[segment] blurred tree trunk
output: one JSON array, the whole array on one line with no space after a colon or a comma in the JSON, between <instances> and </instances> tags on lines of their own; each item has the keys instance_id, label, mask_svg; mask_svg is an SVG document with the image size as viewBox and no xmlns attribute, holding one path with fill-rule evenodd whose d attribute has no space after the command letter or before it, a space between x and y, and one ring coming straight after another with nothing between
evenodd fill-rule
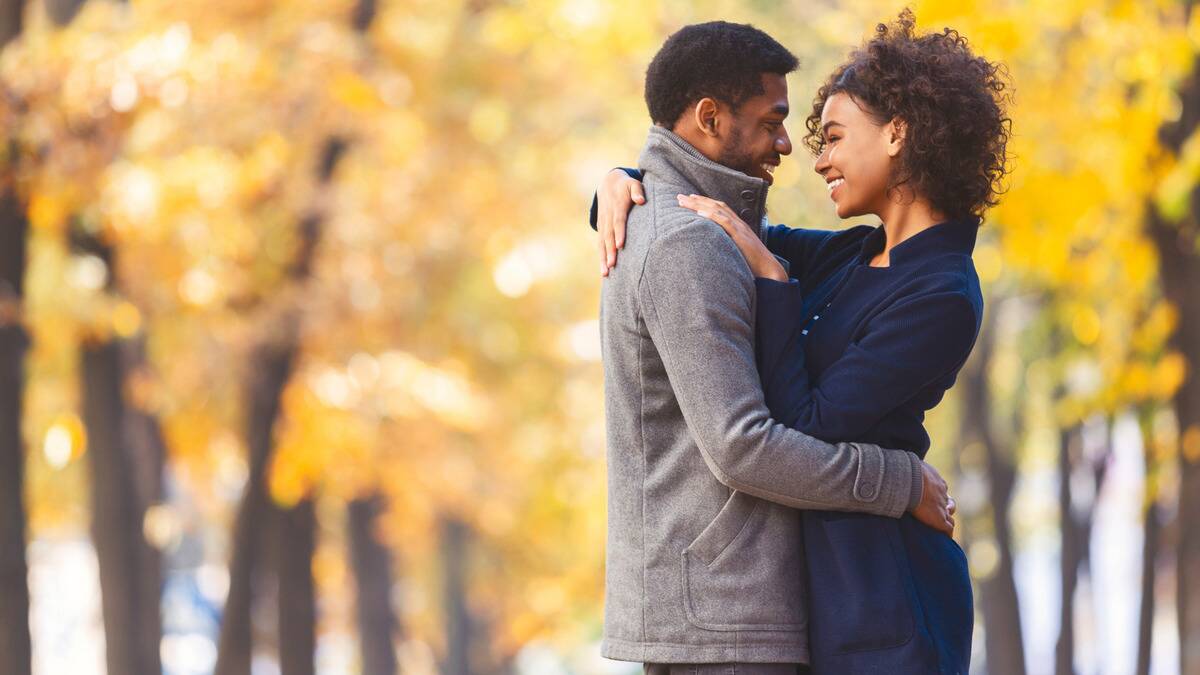
<instances>
[{"instance_id":1,"label":"blurred tree trunk","mask_svg":"<svg viewBox=\"0 0 1200 675\"><path fill-rule=\"evenodd\" d=\"M474 641L473 624L466 600L467 574L466 562L469 551L470 532L466 524L454 517L443 517L440 522L440 556L444 572L443 611L445 619L446 651L442 671L444 675L471 675L471 652Z\"/></svg>"},{"instance_id":2,"label":"blurred tree trunk","mask_svg":"<svg viewBox=\"0 0 1200 675\"><path fill-rule=\"evenodd\" d=\"M6 45L21 34L23 27L24 0L1 0L0 5L0 47Z\"/></svg>"},{"instance_id":3,"label":"blurred tree trunk","mask_svg":"<svg viewBox=\"0 0 1200 675\"><path fill-rule=\"evenodd\" d=\"M277 519L279 524L277 558L279 577L278 607L279 615L279 650L282 675L315 675L314 657L316 644L316 597L312 571L312 561L315 550L316 530L314 503L311 497L302 500L293 507L278 510Z\"/></svg>"},{"instance_id":4,"label":"blurred tree trunk","mask_svg":"<svg viewBox=\"0 0 1200 675\"><path fill-rule=\"evenodd\" d=\"M282 390L290 374L294 353L270 342L258 346L252 354L253 369L245 396L247 402L245 423L249 462L249 472L244 494L235 520L229 576L230 585L221 621L217 662L215 670L216 675L249 675L252 652L252 596L260 543L268 528L267 522L271 513L266 477L271 447L272 432L278 413L280 402L277 393Z\"/></svg>"},{"instance_id":5,"label":"blurred tree trunk","mask_svg":"<svg viewBox=\"0 0 1200 675\"><path fill-rule=\"evenodd\" d=\"M88 460L91 473L92 537L98 560L108 671L141 675L160 673L162 559L159 551L144 537L147 509L162 499L162 475L165 453L157 421L127 402L125 387L127 377L143 363L142 343L109 335L97 340L85 341L80 350L80 363L82 416L88 439ZM70 231L71 247L74 252L98 256L108 269L107 290L112 293L117 287L112 248L76 226Z\"/></svg>"},{"instance_id":6,"label":"blurred tree trunk","mask_svg":"<svg viewBox=\"0 0 1200 675\"><path fill-rule=\"evenodd\" d=\"M996 567L990 574L978 581L981 596L979 606L983 616L987 672L997 674L1025 675L1023 636L1020 620L1019 604L1014 577L1011 527L1009 513L1016 477L1016 469L1010 450L1005 449L996 436L993 417L994 404L989 386L988 373L995 349L995 309L988 309L973 354L960 373L958 389L962 398L961 424L959 438L959 450L977 444L983 451L989 489L990 523L964 522L964 536L982 537L990 530L998 552ZM997 304L989 299L989 306L994 308Z\"/></svg>"},{"instance_id":7,"label":"blurred tree trunk","mask_svg":"<svg viewBox=\"0 0 1200 675\"><path fill-rule=\"evenodd\" d=\"M74 18L86 0L43 0L42 3L48 16L56 26L64 26L70 23Z\"/></svg>"},{"instance_id":8,"label":"blurred tree trunk","mask_svg":"<svg viewBox=\"0 0 1200 675\"><path fill-rule=\"evenodd\" d=\"M1159 269L1164 295L1178 311L1178 320L1170 340L1170 346L1184 355L1188 364L1189 374L1175 395L1173 403L1182 441L1179 459L1179 484L1177 568L1177 607L1180 653L1180 672L1184 675L1200 675L1200 519L1192 515L1200 512L1200 289L1200 186L1196 186L1190 196L1190 208L1180 223L1167 222L1152 203L1148 209L1147 230L1159 253ZM1178 120L1164 125L1160 132L1160 140L1167 149L1178 154L1187 140L1200 128L1200 56L1194 60L1191 74L1180 83L1179 92L1181 108ZM1194 8L1192 0L1183 3L1190 15Z\"/></svg>"},{"instance_id":9,"label":"blurred tree trunk","mask_svg":"<svg viewBox=\"0 0 1200 675\"><path fill-rule=\"evenodd\" d=\"M102 612L104 618L108 671L135 675L161 672L159 649L161 626L158 604L161 574L161 559L158 551L147 542L143 532L147 504L138 497L142 491L136 483L137 463L126 430L128 414L122 391L123 377L121 346L116 340L83 346L81 367L83 417L88 439L88 454L92 477L92 536L97 555L100 576Z\"/></svg>"},{"instance_id":10,"label":"blurred tree trunk","mask_svg":"<svg viewBox=\"0 0 1200 675\"><path fill-rule=\"evenodd\" d=\"M1138 642L1136 675L1149 675L1152 645L1153 625L1156 604L1155 600L1156 568L1161 528L1160 516L1157 502L1158 498L1159 465L1152 426L1153 407L1145 406L1137 412L1141 434L1145 467L1144 487L1146 492L1143 502L1143 529L1144 537L1142 555L1141 594L1138 627Z\"/></svg>"},{"instance_id":11,"label":"blurred tree trunk","mask_svg":"<svg viewBox=\"0 0 1200 675\"><path fill-rule=\"evenodd\" d=\"M160 646L162 631L161 613L162 557L160 551L145 539L145 520L148 509L162 499L165 446L157 419L139 410L126 400L125 386L126 378L145 362L142 339L128 340L108 335L100 341L85 342L80 349L82 416L88 437L92 490L92 536L98 563L108 671L144 675L161 673ZM75 227L70 232L72 250L100 257L109 272L106 291L112 292L117 288L113 249L98 238ZM44 6L51 21L60 28L70 24L86 0L46 0Z\"/></svg>"},{"instance_id":12,"label":"blurred tree trunk","mask_svg":"<svg viewBox=\"0 0 1200 675\"><path fill-rule=\"evenodd\" d=\"M1197 238L1200 234L1195 215L1200 208L1200 189L1192 194L1192 213L1178 226L1167 224L1156 214L1150 215L1150 230L1156 242L1160 260L1160 271L1165 296L1178 310L1178 321L1170 339L1171 346L1187 358L1189 372L1174 398L1174 410L1180 432L1178 530L1177 567L1178 571L1177 598L1181 671L1185 675L1200 675L1200 519L1193 515L1200 513L1200 253L1197 249ZM1193 84L1194 92L1184 98L1186 111L1195 106L1194 115L1200 116L1200 86Z\"/></svg>"},{"instance_id":13,"label":"blurred tree trunk","mask_svg":"<svg viewBox=\"0 0 1200 675\"><path fill-rule=\"evenodd\" d=\"M23 324L22 306L29 225L25 205L16 192L15 177L18 172L19 149L13 139L8 141L5 172L0 183L0 599L0 675L28 675L32 668L29 605L28 570L26 556L26 514L24 502L24 445L22 435L22 404L25 380L24 357L30 340ZM0 46L6 45L21 33L24 4L23 0L0 0Z\"/></svg>"},{"instance_id":14,"label":"blurred tree trunk","mask_svg":"<svg viewBox=\"0 0 1200 675\"><path fill-rule=\"evenodd\" d=\"M1056 646L1056 666L1055 671L1057 675L1074 675L1074 599L1078 578L1078 572L1085 542L1080 526L1074 514L1071 478L1076 461L1073 456L1081 453L1082 440L1080 427L1076 425L1059 431L1059 501L1061 548L1060 563L1060 630Z\"/></svg>"},{"instance_id":15,"label":"blurred tree trunk","mask_svg":"<svg viewBox=\"0 0 1200 675\"><path fill-rule=\"evenodd\" d=\"M22 320L23 285L28 227L24 206L15 193L12 164L16 161L14 152L9 158L10 168L0 195L0 599L0 674L27 675L31 669L28 574L26 555L26 515L24 503L24 445L22 435L22 402L25 382L24 357L30 342Z\"/></svg>"},{"instance_id":16,"label":"blurred tree trunk","mask_svg":"<svg viewBox=\"0 0 1200 675\"><path fill-rule=\"evenodd\" d=\"M395 675L398 669L393 639L398 631L398 622L391 603L392 593L392 561L389 549L379 541L375 532L376 522L385 509L385 499L380 493L351 501L348 506L348 525L350 556L356 587L361 656L364 675Z\"/></svg>"},{"instance_id":17,"label":"blurred tree trunk","mask_svg":"<svg viewBox=\"0 0 1200 675\"><path fill-rule=\"evenodd\" d=\"M230 567L230 586L220 630L216 675L249 675L252 652L252 624L251 619L253 578L258 567L256 545L273 513L267 489L266 479L273 449L272 432L279 415L281 397L289 379L299 347L298 341L301 319L299 307L286 308L274 332L266 337L252 352L252 366L246 396L249 403L245 422L250 469L245 493L237 514ZM315 610L314 606L286 618L280 617L280 641L281 663L297 669L301 658L308 661L305 672L311 672L314 655L308 635L315 635ZM309 278L320 236L324 213L315 207L299 224L300 240L297 251L288 271L290 278L299 283ZM279 610L288 602L288 612L295 608L289 596L295 593L315 599L311 589L311 547L307 547L306 562L296 562L292 551L280 556ZM307 499L292 508L301 512L278 514L277 523L287 523L287 536L281 536L281 541L297 541L301 545L310 538L315 538L315 522L302 511L311 513L312 505ZM316 169L319 189L327 188L346 146L344 138L332 137L325 141ZM365 33L375 15L374 0L360 0L350 20L357 31ZM300 566L310 570L309 579L301 582ZM298 642L289 642L294 636L301 636ZM297 589L286 584L301 584Z\"/></svg>"},{"instance_id":18,"label":"blurred tree trunk","mask_svg":"<svg viewBox=\"0 0 1200 675\"><path fill-rule=\"evenodd\" d=\"M279 514L271 504L265 479L274 446L271 436L280 413L281 400L298 353L301 318L300 307L287 307L276 331L257 346L253 363L259 364L258 372L252 372L248 394L247 445L250 450L250 474L235 526L232 559L229 564L229 594L221 624L221 636L217 651L216 675L249 675L252 652L251 619L253 577L259 564L253 551L265 524L273 520L282 529L277 539L281 546L297 546L277 551L280 660L284 675L292 673L312 673L316 632L316 598L312 578L312 553L316 545L316 527L311 496ZM310 278L325 214L316 206L299 224L300 243L287 273L292 281L301 282ZM347 144L343 138L326 138L317 168L317 190L327 190ZM360 0L349 20L357 31L366 33L377 11L373 0Z\"/></svg>"},{"instance_id":19,"label":"blurred tree trunk","mask_svg":"<svg viewBox=\"0 0 1200 675\"><path fill-rule=\"evenodd\" d=\"M1103 486L1111 453L1112 420L1105 418L1104 423L1104 446L1101 452L1089 458L1086 452L1082 423L1060 431L1059 466L1059 493L1061 552L1060 561L1061 581L1060 632L1056 648L1056 674L1061 675L1074 674L1074 618L1075 596L1081 570L1090 575L1090 541L1096 508ZM1085 475L1092 485L1092 499L1087 505L1080 506L1081 496L1073 494L1073 483L1078 479L1078 475Z\"/></svg>"}]
</instances>

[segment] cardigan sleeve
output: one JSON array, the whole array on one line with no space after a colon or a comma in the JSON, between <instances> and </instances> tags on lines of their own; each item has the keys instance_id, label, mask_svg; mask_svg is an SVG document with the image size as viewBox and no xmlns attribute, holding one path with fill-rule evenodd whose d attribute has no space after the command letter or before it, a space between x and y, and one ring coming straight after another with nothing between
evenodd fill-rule
<instances>
[{"instance_id":1,"label":"cardigan sleeve","mask_svg":"<svg viewBox=\"0 0 1200 675\"><path fill-rule=\"evenodd\" d=\"M927 292L897 301L871 319L860 337L848 345L843 355L822 372L819 382L810 381L799 333L806 318L801 312L800 285L794 281L786 283L756 278L756 359L769 411L775 419L792 428L828 442L850 441L866 435L884 416L932 382L962 367L973 346L978 328L974 307L964 293L957 290Z\"/></svg>"},{"instance_id":2,"label":"cardigan sleeve","mask_svg":"<svg viewBox=\"0 0 1200 675\"><path fill-rule=\"evenodd\" d=\"M787 227L783 225L769 225L763 231L763 239L768 249L777 256L788 261L789 276L804 282L806 274L812 269L819 248L839 231Z\"/></svg>"}]
</instances>

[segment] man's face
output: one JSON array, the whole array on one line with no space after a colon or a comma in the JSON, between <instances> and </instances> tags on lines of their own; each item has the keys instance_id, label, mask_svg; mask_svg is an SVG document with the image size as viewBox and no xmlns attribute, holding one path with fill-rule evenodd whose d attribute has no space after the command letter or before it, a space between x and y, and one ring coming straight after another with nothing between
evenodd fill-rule
<instances>
[{"instance_id":1,"label":"man's face","mask_svg":"<svg viewBox=\"0 0 1200 675\"><path fill-rule=\"evenodd\" d=\"M764 92L745 101L733 113L726 108L720 114L727 119L729 132L725 137L717 161L723 165L764 180L770 185L773 181L773 172L780 163L781 156L791 154L792 145L784 124L789 111L786 76L770 73L761 74Z\"/></svg>"}]
</instances>

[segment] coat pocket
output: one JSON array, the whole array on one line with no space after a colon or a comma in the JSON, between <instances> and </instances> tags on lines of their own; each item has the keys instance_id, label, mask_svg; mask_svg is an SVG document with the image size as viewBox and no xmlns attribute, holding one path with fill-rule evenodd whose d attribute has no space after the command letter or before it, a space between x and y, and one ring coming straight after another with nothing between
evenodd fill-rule
<instances>
[{"instance_id":1,"label":"coat pocket","mask_svg":"<svg viewBox=\"0 0 1200 675\"><path fill-rule=\"evenodd\" d=\"M722 631L753 630L805 631L803 592L803 561L800 539L799 512L734 490L717 515L680 554L685 613L689 622L699 628Z\"/></svg>"}]
</instances>

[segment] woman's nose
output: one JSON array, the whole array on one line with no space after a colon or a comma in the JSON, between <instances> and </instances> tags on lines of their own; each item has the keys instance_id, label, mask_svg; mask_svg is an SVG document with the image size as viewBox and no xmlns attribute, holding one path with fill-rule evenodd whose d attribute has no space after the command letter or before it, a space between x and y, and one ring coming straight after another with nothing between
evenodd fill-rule
<instances>
[{"instance_id":1,"label":"woman's nose","mask_svg":"<svg viewBox=\"0 0 1200 675\"><path fill-rule=\"evenodd\" d=\"M814 162L813 169L816 172L823 175L828 169L829 165L827 158L826 153L822 152Z\"/></svg>"}]
</instances>

